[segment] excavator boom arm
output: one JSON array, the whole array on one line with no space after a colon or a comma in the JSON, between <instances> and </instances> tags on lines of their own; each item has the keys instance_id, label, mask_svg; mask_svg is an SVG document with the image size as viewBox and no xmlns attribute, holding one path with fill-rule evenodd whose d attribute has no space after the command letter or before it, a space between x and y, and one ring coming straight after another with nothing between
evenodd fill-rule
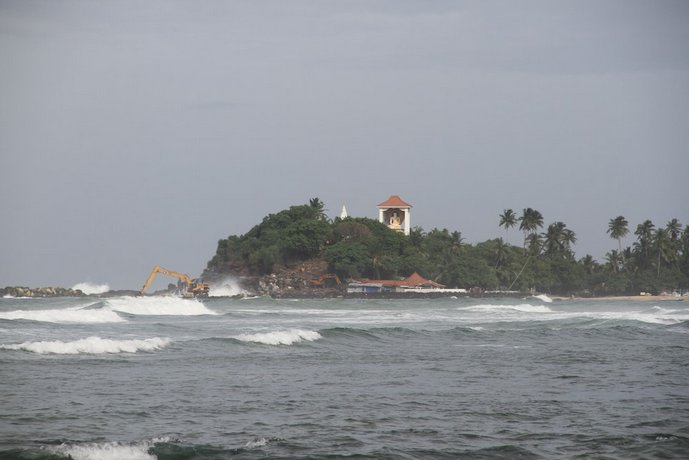
<instances>
[{"instance_id":1,"label":"excavator boom arm","mask_svg":"<svg viewBox=\"0 0 689 460\"><path fill-rule=\"evenodd\" d=\"M156 264L152 270L147 280L139 293L143 294L150 285L158 272L169 276L175 277L181 280L189 285L191 285L193 281L188 275L179 273L171 270L166 269Z\"/></svg>"}]
</instances>

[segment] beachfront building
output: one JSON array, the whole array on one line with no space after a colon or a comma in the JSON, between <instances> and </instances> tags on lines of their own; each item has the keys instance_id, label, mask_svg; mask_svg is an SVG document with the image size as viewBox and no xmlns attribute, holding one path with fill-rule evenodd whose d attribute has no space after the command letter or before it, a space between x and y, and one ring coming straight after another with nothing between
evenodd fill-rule
<instances>
[{"instance_id":1,"label":"beachfront building","mask_svg":"<svg viewBox=\"0 0 689 460\"><path fill-rule=\"evenodd\" d=\"M347 289L347 293L377 293L392 292L396 293L411 292L444 292L446 286L424 278L415 272L407 278L400 280L378 280L364 279L354 280L349 283Z\"/></svg>"},{"instance_id":2,"label":"beachfront building","mask_svg":"<svg viewBox=\"0 0 689 460\"><path fill-rule=\"evenodd\" d=\"M397 195L391 195L387 200L377 205L379 212L379 222L386 224L391 229L409 236L411 228L411 224L410 211L412 207L411 205L403 200Z\"/></svg>"}]
</instances>

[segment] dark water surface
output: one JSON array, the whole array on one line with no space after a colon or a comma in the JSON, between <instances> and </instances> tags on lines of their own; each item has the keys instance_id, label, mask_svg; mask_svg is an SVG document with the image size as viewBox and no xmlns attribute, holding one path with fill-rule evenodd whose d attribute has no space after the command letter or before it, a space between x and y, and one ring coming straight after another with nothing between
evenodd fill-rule
<instances>
[{"instance_id":1,"label":"dark water surface","mask_svg":"<svg viewBox=\"0 0 689 460\"><path fill-rule=\"evenodd\" d=\"M243 459L266 458L689 458L689 302L556 301L551 303L538 299L331 300L211 299L202 302L172 298L122 298L107 299L0 299L0 459Z\"/></svg>"}]
</instances>

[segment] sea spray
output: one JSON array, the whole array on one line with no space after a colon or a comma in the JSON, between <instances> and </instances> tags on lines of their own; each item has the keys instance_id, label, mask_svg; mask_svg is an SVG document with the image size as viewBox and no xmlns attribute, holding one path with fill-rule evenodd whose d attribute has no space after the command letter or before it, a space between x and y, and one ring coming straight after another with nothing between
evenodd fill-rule
<instances>
[{"instance_id":1,"label":"sea spray","mask_svg":"<svg viewBox=\"0 0 689 460\"><path fill-rule=\"evenodd\" d=\"M4 345L0 345L0 349L9 350L18 350L31 352L39 354L105 354L147 352L158 350L166 346L170 343L170 339L157 337L146 339L116 340L107 339L94 336L88 338L72 341L49 341L27 342L18 344Z\"/></svg>"},{"instance_id":2,"label":"sea spray","mask_svg":"<svg viewBox=\"0 0 689 460\"><path fill-rule=\"evenodd\" d=\"M241 287L239 281L233 277L228 277L219 282L210 284L209 297L226 297L245 296L249 293L242 288Z\"/></svg>"},{"instance_id":3,"label":"sea spray","mask_svg":"<svg viewBox=\"0 0 689 460\"><path fill-rule=\"evenodd\" d=\"M148 441L143 441L131 444L127 444L116 442L73 444L66 443L48 449L55 455L66 456L71 459L77 460L156 460L157 457L147 452L158 442L165 442L165 439L155 439Z\"/></svg>"},{"instance_id":4,"label":"sea spray","mask_svg":"<svg viewBox=\"0 0 689 460\"><path fill-rule=\"evenodd\" d=\"M108 284L95 284L88 282L82 282L76 284L71 288L74 290L81 290L84 294L91 295L98 294L102 294L111 290Z\"/></svg>"},{"instance_id":5,"label":"sea spray","mask_svg":"<svg viewBox=\"0 0 689 460\"><path fill-rule=\"evenodd\" d=\"M127 296L109 299L105 302L111 310L136 315L170 315L183 316L206 315L215 315L217 313L209 309L200 301L196 299L186 299L174 296L156 296L136 297Z\"/></svg>"}]
</instances>

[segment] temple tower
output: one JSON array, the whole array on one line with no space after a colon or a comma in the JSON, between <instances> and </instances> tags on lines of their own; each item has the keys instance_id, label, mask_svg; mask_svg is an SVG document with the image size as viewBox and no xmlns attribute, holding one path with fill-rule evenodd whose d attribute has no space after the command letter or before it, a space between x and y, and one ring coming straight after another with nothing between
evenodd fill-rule
<instances>
[{"instance_id":1,"label":"temple tower","mask_svg":"<svg viewBox=\"0 0 689 460\"><path fill-rule=\"evenodd\" d=\"M391 195L387 200L377 205L379 212L379 222L386 224L391 229L409 236L411 227L410 211L412 206L404 201L397 195Z\"/></svg>"}]
</instances>

